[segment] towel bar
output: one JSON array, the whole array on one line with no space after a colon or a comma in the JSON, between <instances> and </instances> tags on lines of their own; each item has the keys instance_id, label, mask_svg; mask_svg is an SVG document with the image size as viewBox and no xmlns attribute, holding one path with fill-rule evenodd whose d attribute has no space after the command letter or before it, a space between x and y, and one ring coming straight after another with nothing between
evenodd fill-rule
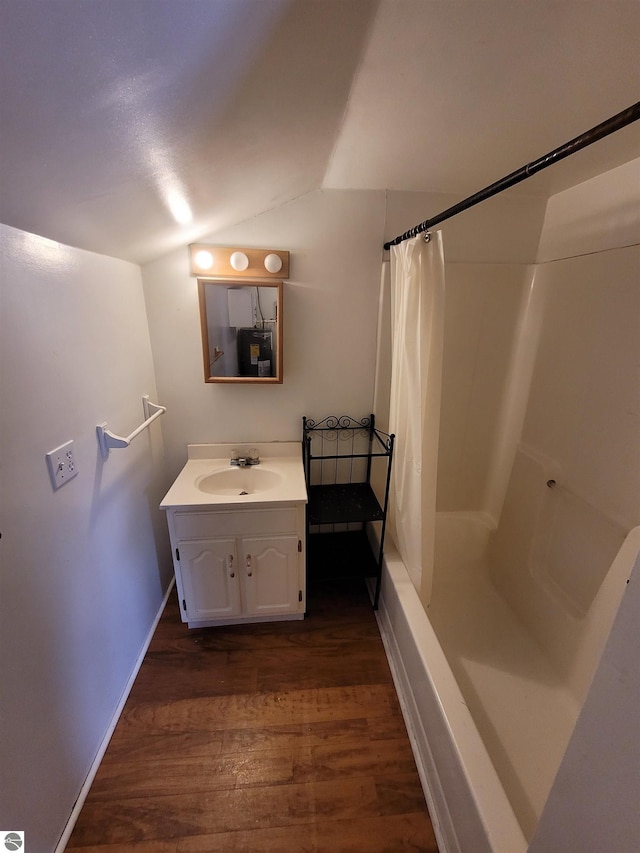
<instances>
[{"instance_id":1,"label":"towel bar","mask_svg":"<svg viewBox=\"0 0 640 853\"><path fill-rule=\"evenodd\" d=\"M166 407L150 402L148 394L142 398L145 419L143 423L134 430L130 435L123 437L115 434L106 428L106 421L96 427L98 441L103 458L108 457L111 448L124 448L129 446L132 440L136 437L144 430L149 427L152 422L166 412Z\"/></svg>"}]
</instances>

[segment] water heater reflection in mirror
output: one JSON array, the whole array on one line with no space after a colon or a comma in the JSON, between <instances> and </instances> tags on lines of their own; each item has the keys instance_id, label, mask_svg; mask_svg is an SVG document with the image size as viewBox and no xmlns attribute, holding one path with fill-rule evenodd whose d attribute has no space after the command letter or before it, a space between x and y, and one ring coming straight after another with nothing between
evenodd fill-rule
<instances>
[{"instance_id":1,"label":"water heater reflection in mirror","mask_svg":"<svg viewBox=\"0 0 640 853\"><path fill-rule=\"evenodd\" d=\"M260 377L275 376L273 353L272 336L272 330L249 328L238 328L237 333L238 367L239 375L247 377L253 376Z\"/></svg>"}]
</instances>

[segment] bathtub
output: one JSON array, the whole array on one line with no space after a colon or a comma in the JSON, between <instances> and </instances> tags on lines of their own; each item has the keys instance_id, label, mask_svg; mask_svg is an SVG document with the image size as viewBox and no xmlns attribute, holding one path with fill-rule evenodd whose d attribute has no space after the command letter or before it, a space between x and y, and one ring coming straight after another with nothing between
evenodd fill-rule
<instances>
[{"instance_id":1,"label":"bathtub","mask_svg":"<svg viewBox=\"0 0 640 853\"><path fill-rule=\"evenodd\" d=\"M441 853L525 853L529 846L570 739L578 714L640 548L640 528L634 528L624 541L581 620L565 609L566 620L576 622L580 648L578 674L568 670L531 628L508 581L491 561L500 562L500 551L494 548L497 533L484 513L463 512L436 514L436 552L432 600L426 612L398 554L390 541L386 548L378 619ZM553 603L553 592L530 561L519 570L526 575L526 582Z\"/></svg>"},{"instance_id":2,"label":"bathtub","mask_svg":"<svg viewBox=\"0 0 640 853\"><path fill-rule=\"evenodd\" d=\"M379 608L377 612L381 634L406 722L423 788L441 853L503 853L525 853L527 842L472 715L430 621L399 555L390 543L386 546Z\"/></svg>"}]
</instances>

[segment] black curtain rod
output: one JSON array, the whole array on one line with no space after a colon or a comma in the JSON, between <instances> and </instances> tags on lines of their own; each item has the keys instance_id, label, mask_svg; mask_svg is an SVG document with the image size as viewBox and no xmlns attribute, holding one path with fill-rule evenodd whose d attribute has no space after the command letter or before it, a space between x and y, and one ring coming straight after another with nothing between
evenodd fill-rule
<instances>
[{"instance_id":1,"label":"black curtain rod","mask_svg":"<svg viewBox=\"0 0 640 853\"><path fill-rule=\"evenodd\" d=\"M415 226L403 234L384 244L384 250L412 238L434 226L530 177L534 174L586 147L612 133L640 119L640 101L554 150L504 177L430 219Z\"/></svg>"}]
</instances>

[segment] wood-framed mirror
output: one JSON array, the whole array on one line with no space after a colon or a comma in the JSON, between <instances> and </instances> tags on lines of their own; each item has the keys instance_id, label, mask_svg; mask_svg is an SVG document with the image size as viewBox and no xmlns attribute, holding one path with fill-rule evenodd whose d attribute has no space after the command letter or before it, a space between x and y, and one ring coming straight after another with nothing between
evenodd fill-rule
<instances>
[{"instance_id":1,"label":"wood-framed mirror","mask_svg":"<svg viewBox=\"0 0 640 853\"><path fill-rule=\"evenodd\" d=\"M222 280L198 278L198 282L204 373L204 382L211 383L282 384L283 379L282 364L283 360L282 319L283 282L270 280L260 281Z\"/></svg>"}]
</instances>

